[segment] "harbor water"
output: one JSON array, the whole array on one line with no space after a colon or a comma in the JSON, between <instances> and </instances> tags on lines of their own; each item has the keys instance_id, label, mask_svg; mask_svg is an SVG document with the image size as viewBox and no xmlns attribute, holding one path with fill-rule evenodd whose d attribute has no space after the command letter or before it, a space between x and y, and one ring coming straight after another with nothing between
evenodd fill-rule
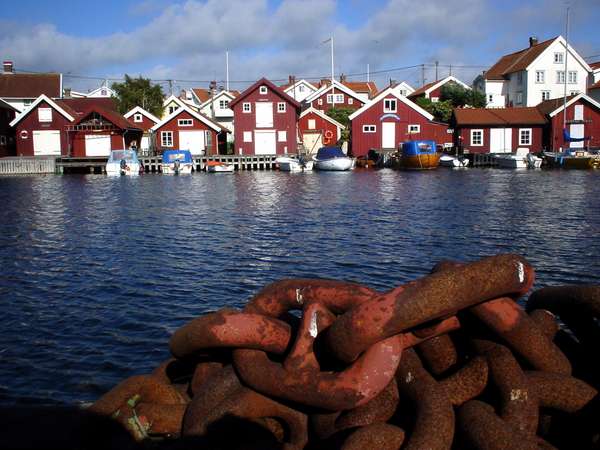
<instances>
[{"instance_id":1,"label":"harbor water","mask_svg":"<svg viewBox=\"0 0 600 450\"><path fill-rule=\"evenodd\" d=\"M474 169L459 171L441 169L425 173L397 172L391 170L293 174L273 172L244 172L228 175L109 177L98 175L0 177L0 305L0 404L73 404L92 401L127 376L148 372L168 357L168 338L174 330L197 315L226 306L238 307L267 283L287 277L320 277L358 281L381 291L424 275L441 259L471 260L505 251L523 254L537 270L536 287L569 283L600 283L600 172L591 171L522 171Z\"/></svg>"}]
</instances>

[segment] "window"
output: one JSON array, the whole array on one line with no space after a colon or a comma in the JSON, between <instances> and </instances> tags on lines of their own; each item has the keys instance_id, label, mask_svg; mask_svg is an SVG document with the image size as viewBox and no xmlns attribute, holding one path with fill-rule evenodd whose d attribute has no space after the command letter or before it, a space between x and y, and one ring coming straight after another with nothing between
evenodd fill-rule
<instances>
[{"instance_id":1,"label":"window","mask_svg":"<svg viewBox=\"0 0 600 450\"><path fill-rule=\"evenodd\" d=\"M418 124L409 124L408 127L408 132L409 134L416 133L420 133L420 125Z\"/></svg>"},{"instance_id":2,"label":"window","mask_svg":"<svg viewBox=\"0 0 600 450\"><path fill-rule=\"evenodd\" d=\"M252 132L250 131L244 131L243 134L243 142L252 142Z\"/></svg>"},{"instance_id":3,"label":"window","mask_svg":"<svg viewBox=\"0 0 600 450\"><path fill-rule=\"evenodd\" d=\"M483 146L483 130L479 129L472 129L470 135L471 133L471 145L474 146Z\"/></svg>"},{"instance_id":4,"label":"window","mask_svg":"<svg viewBox=\"0 0 600 450\"><path fill-rule=\"evenodd\" d=\"M33 101L34 100L29 99L25 99L27 100L24 100L23 105L24 103L24 107L27 107L31 105Z\"/></svg>"},{"instance_id":5,"label":"window","mask_svg":"<svg viewBox=\"0 0 600 450\"><path fill-rule=\"evenodd\" d=\"M575 90L574 91L570 91L570 94L568 95L572 95L571 96L579 94L579 91Z\"/></svg>"},{"instance_id":6,"label":"window","mask_svg":"<svg viewBox=\"0 0 600 450\"><path fill-rule=\"evenodd\" d=\"M266 86L260 86L259 91L260 94L263 95L267 94L268 91Z\"/></svg>"},{"instance_id":7,"label":"window","mask_svg":"<svg viewBox=\"0 0 600 450\"><path fill-rule=\"evenodd\" d=\"M348 98L348 104L351 105L353 104L353 98Z\"/></svg>"},{"instance_id":8,"label":"window","mask_svg":"<svg viewBox=\"0 0 600 450\"><path fill-rule=\"evenodd\" d=\"M213 138L213 133L210 131L206 130L205 133L205 139L206 147L205 154L212 148Z\"/></svg>"},{"instance_id":9,"label":"window","mask_svg":"<svg viewBox=\"0 0 600 450\"><path fill-rule=\"evenodd\" d=\"M523 93L521 92L517 92L516 95L516 103L518 104L522 104L523 102Z\"/></svg>"},{"instance_id":10,"label":"window","mask_svg":"<svg viewBox=\"0 0 600 450\"><path fill-rule=\"evenodd\" d=\"M162 132L161 133L161 145L164 147L173 147L173 132L171 131L164 131Z\"/></svg>"},{"instance_id":11,"label":"window","mask_svg":"<svg viewBox=\"0 0 600 450\"><path fill-rule=\"evenodd\" d=\"M251 111L251 103L243 103L243 112L246 113L250 113Z\"/></svg>"},{"instance_id":12,"label":"window","mask_svg":"<svg viewBox=\"0 0 600 450\"><path fill-rule=\"evenodd\" d=\"M101 91L101 95L104 96L108 95L107 94L107 90L106 89L102 89Z\"/></svg>"},{"instance_id":13,"label":"window","mask_svg":"<svg viewBox=\"0 0 600 450\"><path fill-rule=\"evenodd\" d=\"M227 109L229 106L229 100L224 99L219 101L219 109Z\"/></svg>"},{"instance_id":14,"label":"window","mask_svg":"<svg viewBox=\"0 0 600 450\"><path fill-rule=\"evenodd\" d=\"M488 97L488 103L492 103L493 101L493 94L489 94Z\"/></svg>"},{"instance_id":15,"label":"window","mask_svg":"<svg viewBox=\"0 0 600 450\"><path fill-rule=\"evenodd\" d=\"M532 129L520 129L519 132L519 145L527 145L527 146L531 145L531 139Z\"/></svg>"},{"instance_id":16,"label":"window","mask_svg":"<svg viewBox=\"0 0 600 450\"><path fill-rule=\"evenodd\" d=\"M308 122L308 129L316 129L316 123L315 119L309 119Z\"/></svg>"},{"instance_id":17,"label":"window","mask_svg":"<svg viewBox=\"0 0 600 450\"><path fill-rule=\"evenodd\" d=\"M564 84L565 82L565 72L563 71L556 71L556 83L559 84Z\"/></svg>"},{"instance_id":18,"label":"window","mask_svg":"<svg viewBox=\"0 0 600 450\"><path fill-rule=\"evenodd\" d=\"M333 102L333 94L327 94L327 102L328 104L332 104Z\"/></svg>"},{"instance_id":19,"label":"window","mask_svg":"<svg viewBox=\"0 0 600 450\"><path fill-rule=\"evenodd\" d=\"M523 80L523 72L518 72L517 75L517 82L519 85L522 84Z\"/></svg>"},{"instance_id":20,"label":"window","mask_svg":"<svg viewBox=\"0 0 600 450\"><path fill-rule=\"evenodd\" d=\"M536 73L535 78L535 82L538 83L544 83L545 81L545 71L543 70L537 70Z\"/></svg>"},{"instance_id":21,"label":"window","mask_svg":"<svg viewBox=\"0 0 600 450\"><path fill-rule=\"evenodd\" d=\"M178 126L185 127L189 126L193 126L193 119L178 119Z\"/></svg>"},{"instance_id":22,"label":"window","mask_svg":"<svg viewBox=\"0 0 600 450\"><path fill-rule=\"evenodd\" d=\"M573 84L577 83L577 71L569 71L568 74L568 83Z\"/></svg>"},{"instance_id":23,"label":"window","mask_svg":"<svg viewBox=\"0 0 600 450\"><path fill-rule=\"evenodd\" d=\"M317 103L319 104L317 105L323 105L323 99L321 98L319 98Z\"/></svg>"},{"instance_id":24,"label":"window","mask_svg":"<svg viewBox=\"0 0 600 450\"><path fill-rule=\"evenodd\" d=\"M298 91L299 93L303 93L305 90L305 86L303 85L299 85L298 87Z\"/></svg>"},{"instance_id":25,"label":"window","mask_svg":"<svg viewBox=\"0 0 600 450\"><path fill-rule=\"evenodd\" d=\"M336 94L335 97L335 103L344 103L344 95L342 94Z\"/></svg>"},{"instance_id":26,"label":"window","mask_svg":"<svg viewBox=\"0 0 600 450\"><path fill-rule=\"evenodd\" d=\"M397 111L397 106L396 99L384 99L384 105L383 109L384 113L392 113Z\"/></svg>"},{"instance_id":27,"label":"window","mask_svg":"<svg viewBox=\"0 0 600 450\"><path fill-rule=\"evenodd\" d=\"M403 90L400 90L400 95L405 96L407 95L407 91L405 89L401 89Z\"/></svg>"},{"instance_id":28,"label":"window","mask_svg":"<svg viewBox=\"0 0 600 450\"><path fill-rule=\"evenodd\" d=\"M38 111L38 118L39 122L52 122L52 109L50 108L39 108Z\"/></svg>"},{"instance_id":29,"label":"window","mask_svg":"<svg viewBox=\"0 0 600 450\"><path fill-rule=\"evenodd\" d=\"M143 122L143 118L142 114L138 113L134 114L134 122L137 123Z\"/></svg>"},{"instance_id":30,"label":"window","mask_svg":"<svg viewBox=\"0 0 600 450\"><path fill-rule=\"evenodd\" d=\"M431 97L431 102L435 103L439 101L439 97Z\"/></svg>"},{"instance_id":31,"label":"window","mask_svg":"<svg viewBox=\"0 0 600 450\"><path fill-rule=\"evenodd\" d=\"M286 142L287 140L287 131L278 131L278 142Z\"/></svg>"},{"instance_id":32,"label":"window","mask_svg":"<svg viewBox=\"0 0 600 450\"><path fill-rule=\"evenodd\" d=\"M374 125L363 125L363 133L375 133L376 131L376 126Z\"/></svg>"},{"instance_id":33,"label":"window","mask_svg":"<svg viewBox=\"0 0 600 450\"><path fill-rule=\"evenodd\" d=\"M549 100L550 98L550 91L545 90L547 91L542 91L542 101Z\"/></svg>"},{"instance_id":34,"label":"window","mask_svg":"<svg viewBox=\"0 0 600 450\"><path fill-rule=\"evenodd\" d=\"M0 145L6 145L6 136L2 135L0 135Z\"/></svg>"},{"instance_id":35,"label":"window","mask_svg":"<svg viewBox=\"0 0 600 450\"><path fill-rule=\"evenodd\" d=\"M277 111L281 113L284 112L286 112L286 103L284 102L278 102L277 107Z\"/></svg>"},{"instance_id":36,"label":"window","mask_svg":"<svg viewBox=\"0 0 600 450\"><path fill-rule=\"evenodd\" d=\"M559 52L555 52L557 53L554 53L554 63L557 64L562 64L563 62L563 53Z\"/></svg>"},{"instance_id":37,"label":"window","mask_svg":"<svg viewBox=\"0 0 600 450\"><path fill-rule=\"evenodd\" d=\"M178 108L178 106L169 106L168 109L169 114L171 114L177 110Z\"/></svg>"}]
</instances>

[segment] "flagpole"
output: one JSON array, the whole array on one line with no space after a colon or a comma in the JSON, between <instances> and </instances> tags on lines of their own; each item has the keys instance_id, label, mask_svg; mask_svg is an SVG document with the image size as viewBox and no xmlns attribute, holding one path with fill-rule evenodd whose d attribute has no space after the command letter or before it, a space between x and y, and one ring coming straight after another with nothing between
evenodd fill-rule
<instances>
[{"instance_id":1,"label":"flagpole","mask_svg":"<svg viewBox=\"0 0 600 450\"><path fill-rule=\"evenodd\" d=\"M334 39L333 34L330 39L331 41L331 75L332 95L332 108L336 107L335 106L335 102L334 81Z\"/></svg>"},{"instance_id":2,"label":"flagpole","mask_svg":"<svg viewBox=\"0 0 600 450\"><path fill-rule=\"evenodd\" d=\"M226 51L226 88L229 93L230 88L229 81L229 53L230 52Z\"/></svg>"},{"instance_id":3,"label":"flagpole","mask_svg":"<svg viewBox=\"0 0 600 450\"><path fill-rule=\"evenodd\" d=\"M563 109L563 130L566 130L566 107L567 87L568 67L567 63L568 57L568 48L569 26L569 7L567 7L566 12L566 23L565 46L566 49L565 54L565 59L564 82L564 86Z\"/></svg>"}]
</instances>

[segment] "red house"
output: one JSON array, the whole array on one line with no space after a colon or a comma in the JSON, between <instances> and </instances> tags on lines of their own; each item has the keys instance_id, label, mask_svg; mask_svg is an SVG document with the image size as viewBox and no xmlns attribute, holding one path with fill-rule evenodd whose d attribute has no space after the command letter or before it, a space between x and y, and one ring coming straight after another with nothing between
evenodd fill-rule
<instances>
[{"instance_id":1,"label":"red house","mask_svg":"<svg viewBox=\"0 0 600 450\"><path fill-rule=\"evenodd\" d=\"M17 110L10 104L0 99L0 157L7 156L15 156L15 140L14 129L10 127L10 123L14 120Z\"/></svg>"},{"instance_id":2,"label":"red house","mask_svg":"<svg viewBox=\"0 0 600 450\"><path fill-rule=\"evenodd\" d=\"M370 149L387 150L397 149L400 143L410 140L434 140L439 144L451 144L451 135L447 133L448 128L447 124L435 122L432 115L405 97L397 94L391 86L382 92L368 103L349 116L351 123L351 144L352 154L357 157L366 155Z\"/></svg>"},{"instance_id":3,"label":"red house","mask_svg":"<svg viewBox=\"0 0 600 450\"><path fill-rule=\"evenodd\" d=\"M301 113L299 120L299 128L301 139L305 149L310 153L314 153L323 146L336 144L341 139L341 133L345 128L344 126L330 117L320 110L311 107Z\"/></svg>"},{"instance_id":4,"label":"red house","mask_svg":"<svg viewBox=\"0 0 600 450\"><path fill-rule=\"evenodd\" d=\"M212 120L198 112L194 111L185 104L182 104L182 106L170 114L162 121L153 126L151 129L154 134L157 152L161 153L165 150L177 149L184 150L189 150L193 156L206 155L214 155L218 154L219 138L221 134L225 135L228 131Z\"/></svg>"},{"instance_id":5,"label":"red house","mask_svg":"<svg viewBox=\"0 0 600 450\"><path fill-rule=\"evenodd\" d=\"M345 108L355 110L359 109L365 104L365 100L362 98L355 92L343 84L335 80L334 79L332 88L331 83L322 85L318 90L305 99L305 103L309 104L312 108L323 111L328 111L332 108Z\"/></svg>"},{"instance_id":6,"label":"red house","mask_svg":"<svg viewBox=\"0 0 600 450\"><path fill-rule=\"evenodd\" d=\"M234 120L235 126L234 137L235 153L241 155L276 154L295 153L298 145L298 120L301 105L269 80L262 78L243 92L228 105L234 111Z\"/></svg>"},{"instance_id":7,"label":"red house","mask_svg":"<svg viewBox=\"0 0 600 450\"><path fill-rule=\"evenodd\" d=\"M144 109L138 106L134 107L123 116L135 125L143 130L143 135L139 144L140 153L144 154L148 154L151 146L151 141L152 129L156 124L160 123L160 119Z\"/></svg>"},{"instance_id":8,"label":"red house","mask_svg":"<svg viewBox=\"0 0 600 450\"><path fill-rule=\"evenodd\" d=\"M589 96L582 93L566 99L566 125L567 131L572 138L584 138L584 141L565 143L563 132L563 124L565 120L564 99L555 99L544 101L536 107L548 120L548 125L545 130L544 145L549 151L559 151L566 148L600 148L600 103Z\"/></svg>"},{"instance_id":9,"label":"red house","mask_svg":"<svg viewBox=\"0 0 600 450\"><path fill-rule=\"evenodd\" d=\"M451 120L451 124L454 128L455 145L463 149L465 153L515 153L518 148L527 148L532 152L538 152L542 150L543 144L543 132L547 122L543 114L535 107L519 107L515 108L455 108Z\"/></svg>"},{"instance_id":10,"label":"red house","mask_svg":"<svg viewBox=\"0 0 600 450\"><path fill-rule=\"evenodd\" d=\"M440 80L436 81L426 84L420 88L408 95L408 98L414 101L415 100L420 97L423 97L429 99L433 102L438 102L441 96L442 87L449 83L454 83L459 85L466 89L471 89L470 87L461 81L456 78L452 76L448 76Z\"/></svg>"}]
</instances>

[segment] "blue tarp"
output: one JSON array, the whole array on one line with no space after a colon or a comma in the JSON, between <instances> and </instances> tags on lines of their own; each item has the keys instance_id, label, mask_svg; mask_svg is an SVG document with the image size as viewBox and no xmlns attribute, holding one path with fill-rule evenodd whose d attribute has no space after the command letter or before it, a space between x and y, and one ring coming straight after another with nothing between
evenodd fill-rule
<instances>
[{"instance_id":1,"label":"blue tarp","mask_svg":"<svg viewBox=\"0 0 600 450\"><path fill-rule=\"evenodd\" d=\"M577 138L572 138L566 128L563 128L563 133L564 141L567 142L581 142L589 139L589 137Z\"/></svg>"},{"instance_id":2,"label":"blue tarp","mask_svg":"<svg viewBox=\"0 0 600 450\"><path fill-rule=\"evenodd\" d=\"M436 145L435 141L407 141L402 144L402 154L408 156L414 156L422 154L432 154L436 152Z\"/></svg>"},{"instance_id":3,"label":"blue tarp","mask_svg":"<svg viewBox=\"0 0 600 450\"><path fill-rule=\"evenodd\" d=\"M174 163L177 159L181 163L192 163L192 156L189 150L167 150L163 152L163 161L162 159L163 164L167 164Z\"/></svg>"},{"instance_id":4,"label":"blue tarp","mask_svg":"<svg viewBox=\"0 0 600 450\"><path fill-rule=\"evenodd\" d=\"M332 159L338 157L344 157L346 156L340 147L323 147L318 150L316 158L319 160Z\"/></svg>"}]
</instances>

